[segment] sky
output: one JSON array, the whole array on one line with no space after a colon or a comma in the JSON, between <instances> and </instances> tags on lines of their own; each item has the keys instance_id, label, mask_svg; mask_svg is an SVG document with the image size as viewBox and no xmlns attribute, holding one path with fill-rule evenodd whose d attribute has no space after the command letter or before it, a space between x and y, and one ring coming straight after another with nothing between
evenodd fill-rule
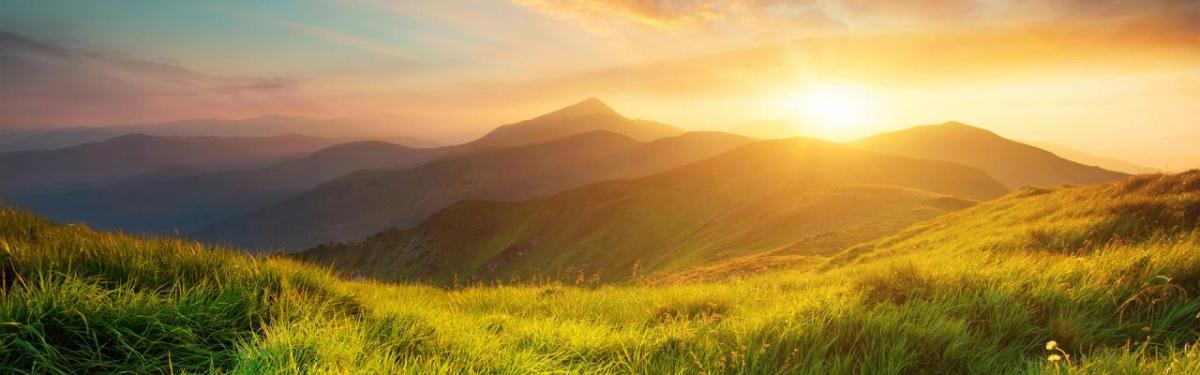
<instances>
[{"instance_id":1,"label":"sky","mask_svg":"<svg viewBox=\"0 0 1200 375\"><path fill-rule=\"evenodd\" d=\"M743 123L799 116L798 132L840 141L915 125L957 121L990 129L1010 138L1056 143L1161 169L1200 168L1200 55L1200 0L536 0L484 1L476 0L112 1L0 0L0 129L153 122L192 118L237 118L281 114L331 118L387 114L415 132L445 141L468 140L498 125L529 118L589 97L598 97L626 115L698 130L728 129ZM813 113L813 106L847 107L840 113Z\"/></svg>"}]
</instances>

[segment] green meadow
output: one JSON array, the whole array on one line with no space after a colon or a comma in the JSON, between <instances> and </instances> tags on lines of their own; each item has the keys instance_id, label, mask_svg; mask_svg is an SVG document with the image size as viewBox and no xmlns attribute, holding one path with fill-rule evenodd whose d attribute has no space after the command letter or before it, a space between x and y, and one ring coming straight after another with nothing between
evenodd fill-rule
<instances>
[{"instance_id":1,"label":"green meadow","mask_svg":"<svg viewBox=\"0 0 1200 375\"><path fill-rule=\"evenodd\" d=\"M258 373L567 374L988 373L1200 373L1200 227L1200 171L1182 174L1140 176L1109 185L1020 190L1005 197L931 219L892 236L777 270L689 282L647 276L612 285L572 281L442 287L339 279L330 269L282 257L258 258L177 239L135 237L55 224L16 209L3 209L0 219L0 373Z\"/></svg>"}]
</instances>

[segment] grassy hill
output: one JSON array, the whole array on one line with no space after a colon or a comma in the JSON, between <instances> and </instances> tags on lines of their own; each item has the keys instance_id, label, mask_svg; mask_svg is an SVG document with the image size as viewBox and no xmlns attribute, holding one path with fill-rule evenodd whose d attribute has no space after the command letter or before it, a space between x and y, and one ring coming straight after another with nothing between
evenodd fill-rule
<instances>
[{"instance_id":1,"label":"grassy hill","mask_svg":"<svg viewBox=\"0 0 1200 375\"><path fill-rule=\"evenodd\" d=\"M417 168L402 170L361 171L332 181L296 197L251 213L219 222L197 234L199 238L228 242L246 248L303 250L325 242L357 240L394 226L411 227L444 208L466 199L517 200L553 193L598 181L647 175L713 156L749 142L747 138L720 133L692 133L645 143L617 133L599 131L575 135L540 144L506 148L460 156L450 156Z\"/></svg>"},{"instance_id":2,"label":"grassy hill","mask_svg":"<svg viewBox=\"0 0 1200 375\"><path fill-rule=\"evenodd\" d=\"M1128 175L1092 166L1083 165L1060 157L1050 152L1025 144L1006 139L986 130L955 122L949 122L941 125L922 126L873 136L851 143L856 146L869 150L896 155L961 163L985 171L1010 188L1018 188L1024 186L1053 186L1065 184L1090 184L1116 181Z\"/></svg>"},{"instance_id":3,"label":"grassy hill","mask_svg":"<svg viewBox=\"0 0 1200 375\"><path fill-rule=\"evenodd\" d=\"M799 139L757 142L704 161L647 177L594 184L558 194L520 202L465 202L451 207L410 230L392 230L357 243L322 246L301 255L304 259L333 264L348 274L359 273L386 279L415 279L448 282L456 278L502 279L536 277L539 273L554 274L582 272L607 280L626 279L638 269L642 272L672 271L718 260L776 250L812 237L845 235L858 241L893 232L880 232L897 226L881 222L899 222L901 227L970 204L944 195L983 200L1004 194L1005 188L978 170L951 163L893 157L822 141ZM813 241L802 252L815 255L841 248L821 247L822 241ZM876 226L876 231L854 231L863 226ZM828 245L845 242L827 239Z\"/></svg>"},{"instance_id":4,"label":"grassy hill","mask_svg":"<svg viewBox=\"0 0 1200 375\"><path fill-rule=\"evenodd\" d=\"M1200 300L1200 235L1194 210L1200 206L1200 171L1180 175L1142 177L1104 186L1018 191L1004 198L953 213L860 250L851 257L813 269L773 272L735 281L649 286L635 283L609 286L549 284L450 288L337 280L327 271L279 258L255 258L170 239L142 239L52 224L25 213L0 210L0 373L138 372L297 373L651 373L770 374L781 373L1197 373L1200 353L1193 344L1200 336Z\"/></svg>"}]
</instances>

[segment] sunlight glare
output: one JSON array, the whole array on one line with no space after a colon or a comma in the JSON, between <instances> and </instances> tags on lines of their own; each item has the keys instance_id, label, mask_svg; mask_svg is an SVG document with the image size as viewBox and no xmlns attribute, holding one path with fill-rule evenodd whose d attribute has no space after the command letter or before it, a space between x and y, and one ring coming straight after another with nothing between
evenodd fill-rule
<instances>
[{"instance_id":1,"label":"sunlight glare","mask_svg":"<svg viewBox=\"0 0 1200 375\"><path fill-rule=\"evenodd\" d=\"M802 93L796 97L793 103L793 110L804 117L806 124L819 134L813 135L835 138L843 138L856 134L861 128L878 119L877 105L869 90L865 88L851 85L839 85L821 84L810 86Z\"/></svg>"}]
</instances>

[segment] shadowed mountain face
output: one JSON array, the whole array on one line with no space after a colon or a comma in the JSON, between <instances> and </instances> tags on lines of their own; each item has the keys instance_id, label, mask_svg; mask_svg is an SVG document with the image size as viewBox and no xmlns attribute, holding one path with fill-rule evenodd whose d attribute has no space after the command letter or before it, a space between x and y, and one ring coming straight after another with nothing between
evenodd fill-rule
<instances>
[{"instance_id":1,"label":"shadowed mountain face","mask_svg":"<svg viewBox=\"0 0 1200 375\"><path fill-rule=\"evenodd\" d=\"M710 159L643 178L599 183L540 198L511 203L468 201L448 208L410 230L391 230L355 244L324 246L299 254L303 258L337 265L341 270L389 279L430 279L444 282L457 276L483 278L527 277L538 272L561 272L571 269L599 273L606 279L622 279L638 266L648 273L681 269L716 260L781 249L809 237L889 220L915 221L970 204L953 197L912 199L899 207L835 192L838 188L867 185L897 188L877 188L875 197L904 196L903 191L914 189L930 193L984 200L1001 195L1007 190L980 170L952 163L902 158L863 151L847 146L807 139L794 139L753 143Z\"/></svg>"},{"instance_id":2,"label":"shadowed mountain face","mask_svg":"<svg viewBox=\"0 0 1200 375\"><path fill-rule=\"evenodd\" d=\"M1051 186L1065 184L1090 184L1110 182L1124 178L1126 174L1080 164L1057 156L1050 152L1031 146L1003 138L989 131L954 122L940 125L921 126L865 138L851 144L861 148L894 155L948 161L968 165L985 171L1009 188L1015 188L1028 185L1037 186Z\"/></svg>"},{"instance_id":3,"label":"shadowed mountain face","mask_svg":"<svg viewBox=\"0 0 1200 375\"><path fill-rule=\"evenodd\" d=\"M590 132L539 144L446 158L411 170L363 171L338 179L302 195L251 214L222 222L197 234L204 239L229 242L251 248L303 249L323 242L355 240L394 226L408 227L453 204L466 199L517 200L556 192L593 182L645 175L713 156L749 142L747 138L720 133L691 133L647 143L639 142L627 136L609 132Z\"/></svg>"},{"instance_id":4,"label":"shadowed mountain face","mask_svg":"<svg viewBox=\"0 0 1200 375\"><path fill-rule=\"evenodd\" d=\"M257 169L223 171L171 178L166 176L142 176L100 189L77 191L32 198L28 200L30 206L58 221L87 223L95 227L138 233L169 233L175 230L190 231L224 218L248 212L295 195L318 185L356 170L406 168L426 163L442 154L437 149L416 149L383 142L363 141L332 146L304 157Z\"/></svg>"},{"instance_id":5,"label":"shadowed mountain face","mask_svg":"<svg viewBox=\"0 0 1200 375\"><path fill-rule=\"evenodd\" d=\"M214 137L163 137L143 135L127 135L100 142L95 142L61 149L0 154L0 191L18 197L96 187L169 167L189 169L193 171L257 167L296 157L333 144L334 140L301 136L232 138Z\"/></svg>"},{"instance_id":6,"label":"shadowed mountain face","mask_svg":"<svg viewBox=\"0 0 1200 375\"><path fill-rule=\"evenodd\" d=\"M481 138L469 144L476 146L509 146L542 142L562 137L591 131L602 130L625 135L639 141L648 141L665 137L680 135L684 131L671 126L650 121L629 119L621 115L597 98L589 98L579 103L532 119L499 127Z\"/></svg>"}]
</instances>

